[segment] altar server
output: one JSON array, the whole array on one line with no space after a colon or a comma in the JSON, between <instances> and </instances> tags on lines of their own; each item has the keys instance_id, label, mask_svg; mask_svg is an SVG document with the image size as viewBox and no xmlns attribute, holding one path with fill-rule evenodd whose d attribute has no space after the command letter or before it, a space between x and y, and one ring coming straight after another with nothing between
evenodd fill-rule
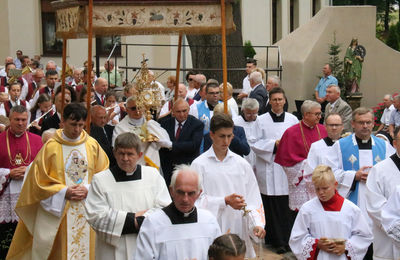
<instances>
[{"instance_id":1,"label":"altar server","mask_svg":"<svg viewBox=\"0 0 400 260\"><path fill-rule=\"evenodd\" d=\"M260 193L256 179L249 163L243 158L229 150L229 145L233 138L233 122L229 115L223 114L215 114L212 118L210 124L210 136L213 142L211 148L194 160L192 166L202 177L202 185L203 191L197 203L198 207L207 209L213 213L217 218L221 228L222 233L235 233L245 240L247 249L246 257L255 257L255 252L249 236L252 236L255 240L266 237L264 227L265 221ZM243 216L242 209L251 210Z\"/></svg>"},{"instance_id":2,"label":"altar server","mask_svg":"<svg viewBox=\"0 0 400 260\"><path fill-rule=\"evenodd\" d=\"M142 166L137 163L142 155L140 138L132 133L123 133L116 138L114 148L114 154L117 164L113 167L95 175L92 180L92 184L85 202L86 216L89 223L96 232L96 259L102 259L106 260L119 259L123 260L128 259L135 253L137 234L143 219L142 215L146 216L156 209L167 206L171 201L164 179L155 168L147 166Z\"/></svg>"},{"instance_id":3,"label":"altar server","mask_svg":"<svg viewBox=\"0 0 400 260\"><path fill-rule=\"evenodd\" d=\"M293 252L298 259L363 259L372 240L372 233L368 225L366 220L358 207L338 194L336 189L338 184L330 167L323 165L319 165L313 172L312 179L316 192L317 196L303 205L298 214L291 235L289 244Z\"/></svg>"}]
</instances>

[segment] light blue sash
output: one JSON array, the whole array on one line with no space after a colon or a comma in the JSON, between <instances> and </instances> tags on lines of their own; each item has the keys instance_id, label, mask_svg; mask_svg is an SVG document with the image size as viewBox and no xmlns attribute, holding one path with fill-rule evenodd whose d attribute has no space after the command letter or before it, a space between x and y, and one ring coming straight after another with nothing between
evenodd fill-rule
<instances>
[{"instance_id":1,"label":"light blue sash","mask_svg":"<svg viewBox=\"0 0 400 260\"><path fill-rule=\"evenodd\" d=\"M351 170L358 171L360 167L359 166L359 149L357 144L354 139L354 134L347 137L343 138L339 140L342 156L343 170L348 171L346 170ZM372 149L373 163L374 165L385 158L386 150L386 145L385 141L381 140L381 139L371 135L372 141ZM348 198L352 202L357 205L358 199L359 182L357 180L355 190L351 192Z\"/></svg>"}]
</instances>

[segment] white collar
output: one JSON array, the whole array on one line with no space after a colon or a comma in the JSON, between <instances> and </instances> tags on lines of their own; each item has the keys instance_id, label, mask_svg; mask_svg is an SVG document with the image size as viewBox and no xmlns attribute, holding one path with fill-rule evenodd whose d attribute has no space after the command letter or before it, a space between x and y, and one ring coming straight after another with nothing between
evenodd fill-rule
<instances>
[{"instance_id":1,"label":"white collar","mask_svg":"<svg viewBox=\"0 0 400 260\"><path fill-rule=\"evenodd\" d=\"M233 156L233 152L228 148L227 154L226 155L222 161L219 160L215 153L213 146L211 145L210 149L205 153L207 153L207 157L210 158L215 158L216 161L223 162L229 158Z\"/></svg>"},{"instance_id":2,"label":"white collar","mask_svg":"<svg viewBox=\"0 0 400 260\"><path fill-rule=\"evenodd\" d=\"M129 125L130 124L136 126L143 125L144 121L144 117L142 117L139 119L134 119L129 117L129 115L127 115Z\"/></svg>"},{"instance_id":3,"label":"white collar","mask_svg":"<svg viewBox=\"0 0 400 260\"><path fill-rule=\"evenodd\" d=\"M180 122L180 124L183 126L187 120L184 120L186 121ZM175 125L179 125L179 123L176 119L175 120Z\"/></svg>"},{"instance_id":4,"label":"white collar","mask_svg":"<svg viewBox=\"0 0 400 260\"><path fill-rule=\"evenodd\" d=\"M64 134L64 129L62 132L62 138L67 141L70 142L76 142L80 140L80 135L78 138L72 139L68 137Z\"/></svg>"}]
</instances>

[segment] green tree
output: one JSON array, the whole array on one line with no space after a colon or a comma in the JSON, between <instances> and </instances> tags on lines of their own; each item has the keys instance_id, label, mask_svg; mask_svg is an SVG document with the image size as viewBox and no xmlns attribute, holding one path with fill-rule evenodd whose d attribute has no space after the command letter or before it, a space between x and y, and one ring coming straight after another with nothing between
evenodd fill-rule
<instances>
[{"instance_id":1,"label":"green tree","mask_svg":"<svg viewBox=\"0 0 400 260\"><path fill-rule=\"evenodd\" d=\"M339 87L341 88L342 98L344 98L345 88L344 84L343 65L343 60L339 56L341 52L341 44L337 43L336 40L336 32L334 32L333 35L333 42L329 44L329 48L328 53L330 57L329 58L329 62L328 62L332 70L332 74L338 81Z\"/></svg>"},{"instance_id":2,"label":"green tree","mask_svg":"<svg viewBox=\"0 0 400 260\"><path fill-rule=\"evenodd\" d=\"M399 23L398 23L395 25L390 26L388 37L386 41L386 44L392 48L399 51L399 41L400 39L398 30L399 26Z\"/></svg>"}]
</instances>

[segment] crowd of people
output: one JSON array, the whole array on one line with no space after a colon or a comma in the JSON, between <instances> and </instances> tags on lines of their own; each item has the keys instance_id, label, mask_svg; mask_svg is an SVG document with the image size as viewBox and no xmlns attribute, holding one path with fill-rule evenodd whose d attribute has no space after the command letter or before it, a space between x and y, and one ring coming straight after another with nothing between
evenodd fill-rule
<instances>
[{"instance_id":1,"label":"crowd of people","mask_svg":"<svg viewBox=\"0 0 400 260\"><path fill-rule=\"evenodd\" d=\"M31 60L18 51L17 58L7 57L0 79L0 220L1 258L15 259L232 259L256 258L255 244L268 244L279 254L291 252L299 259L398 259L400 255L399 185L400 181L400 96L384 95L385 109L381 119L382 125L373 134L374 116L371 109L362 107L353 110L340 96L341 91L328 63L323 68L323 76L315 88L315 101L305 99L297 116L288 112L288 100L277 76L267 76L254 59L246 60L246 72L241 93L234 99L232 84L227 85L228 114L224 113L223 84L191 70L186 76L187 85L170 75L165 88L150 70L147 76L161 94L162 106L147 120L134 83L124 83L113 62L106 62L99 78L92 70L74 68L66 81L64 98L61 88L59 67L50 60L43 69L38 56ZM87 85L91 84L91 106L87 106ZM90 129L85 129L89 108L91 117Z\"/></svg>"}]
</instances>

